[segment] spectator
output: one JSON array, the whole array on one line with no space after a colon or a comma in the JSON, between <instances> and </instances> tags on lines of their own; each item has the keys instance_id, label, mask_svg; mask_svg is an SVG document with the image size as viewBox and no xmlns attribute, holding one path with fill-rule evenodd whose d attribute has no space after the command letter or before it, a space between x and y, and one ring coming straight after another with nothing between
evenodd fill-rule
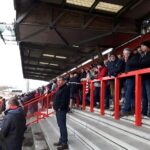
<instances>
[{"instance_id":1,"label":"spectator","mask_svg":"<svg viewBox=\"0 0 150 150\"><path fill-rule=\"evenodd\" d=\"M74 103L75 103L77 96L79 81L79 79L77 73L72 74L74 73L70 74L70 79L69 83L70 87L70 107L69 105L70 109L70 112L72 112L72 108Z\"/></svg>"},{"instance_id":2,"label":"spectator","mask_svg":"<svg viewBox=\"0 0 150 150\"><path fill-rule=\"evenodd\" d=\"M2 111L3 112L4 111L6 106L5 105L6 100L4 98L0 97L0 115Z\"/></svg>"},{"instance_id":3,"label":"spectator","mask_svg":"<svg viewBox=\"0 0 150 150\"><path fill-rule=\"evenodd\" d=\"M107 67L109 61L107 59L105 60L104 61L104 66Z\"/></svg>"},{"instance_id":4,"label":"spectator","mask_svg":"<svg viewBox=\"0 0 150 150\"><path fill-rule=\"evenodd\" d=\"M150 105L150 74L145 74L147 75L143 75L142 78L142 112L143 116L147 116L150 117L150 108L148 108L148 102ZM141 68L146 68L150 67L150 41L146 41L141 44L141 49L143 53L143 58L142 56L141 62L140 64Z\"/></svg>"},{"instance_id":5,"label":"spectator","mask_svg":"<svg viewBox=\"0 0 150 150\"><path fill-rule=\"evenodd\" d=\"M123 60L123 58L121 54L119 54L117 55L118 59Z\"/></svg>"},{"instance_id":6,"label":"spectator","mask_svg":"<svg viewBox=\"0 0 150 150\"><path fill-rule=\"evenodd\" d=\"M134 113L135 106L134 102L135 88L135 81L134 77L128 77L127 79L126 77L125 84L125 101L124 108L122 110L120 114L120 117L126 116ZM132 54L130 49L129 48L125 48L123 51L123 53L125 61L125 72L131 71L139 69L140 55L138 54Z\"/></svg>"},{"instance_id":7,"label":"spectator","mask_svg":"<svg viewBox=\"0 0 150 150\"><path fill-rule=\"evenodd\" d=\"M50 91L54 91L57 87L57 79L54 79L52 82L52 86Z\"/></svg>"},{"instance_id":8,"label":"spectator","mask_svg":"<svg viewBox=\"0 0 150 150\"><path fill-rule=\"evenodd\" d=\"M124 64L123 60L119 59L118 58L115 54L111 53L110 56L111 60L112 61L108 62L107 68L108 70L108 74L111 78L112 77L118 76L116 75L124 71ZM110 88L111 96L114 102L114 80L110 80L109 82ZM114 105L113 108L109 109L111 110L114 110Z\"/></svg>"},{"instance_id":9,"label":"spectator","mask_svg":"<svg viewBox=\"0 0 150 150\"><path fill-rule=\"evenodd\" d=\"M59 125L60 133L60 137L58 142L53 144L55 145L53 146L58 146L57 150L61 150L68 149L68 136L66 124L66 113L67 113L69 108L70 92L69 88L65 82L64 78L63 77L59 77L57 82L59 87L59 88L55 94L54 100L53 107L56 112L56 116L58 127Z\"/></svg>"},{"instance_id":10,"label":"spectator","mask_svg":"<svg viewBox=\"0 0 150 150\"><path fill-rule=\"evenodd\" d=\"M81 81L86 78L86 72L84 68L82 68L80 73L79 76L79 81ZM82 92L83 88L83 87L80 83L79 88L79 100L81 105L82 103L82 94L83 90Z\"/></svg>"},{"instance_id":11,"label":"spectator","mask_svg":"<svg viewBox=\"0 0 150 150\"><path fill-rule=\"evenodd\" d=\"M9 99L6 104L6 109L4 118L0 126L1 130L0 129L0 133L4 139L6 144L7 150L21 150L23 140L24 136L24 133L26 129L26 122L24 113L22 108L18 106L20 105L19 104L17 100L17 97L12 97L14 98Z\"/></svg>"},{"instance_id":12,"label":"spectator","mask_svg":"<svg viewBox=\"0 0 150 150\"><path fill-rule=\"evenodd\" d=\"M100 103L100 81L95 81L94 84L95 89L94 90L94 101L96 106L99 107ZM102 62L97 65L98 69L97 67L98 71L98 72L95 78L96 79L100 79L105 76L106 76L107 72L107 71L106 67L105 67L103 62Z\"/></svg>"},{"instance_id":13,"label":"spectator","mask_svg":"<svg viewBox=\"0 0 150 150\"><path fill-rule=\"evenodd\" d=\"M84 68L82 68L79 76L80 80L83 78L86 78L86 72Z\"/></svg>"}]
</instances>

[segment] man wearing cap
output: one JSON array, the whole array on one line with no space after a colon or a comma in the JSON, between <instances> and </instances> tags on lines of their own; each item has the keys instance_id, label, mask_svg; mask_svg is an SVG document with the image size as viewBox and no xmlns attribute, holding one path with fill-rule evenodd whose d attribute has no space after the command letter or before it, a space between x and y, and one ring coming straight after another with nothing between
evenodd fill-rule
<instances>
[{"instance_id":1,"label":"man wearing cap","mask_svg":"<svg viewBox=\"0 0 150 150\"><path fill-rule=\"evenodd\" d=\"M145 116L150 117L150 108L148 108L148 103L150 103L150 74L146 74L142 76L142 115ZM145 42L141 43L141 49L143 53L143 56L141 60L141 68L149 68L150 66L150 41L143 41Z\"/></svg>"}]
</instances>

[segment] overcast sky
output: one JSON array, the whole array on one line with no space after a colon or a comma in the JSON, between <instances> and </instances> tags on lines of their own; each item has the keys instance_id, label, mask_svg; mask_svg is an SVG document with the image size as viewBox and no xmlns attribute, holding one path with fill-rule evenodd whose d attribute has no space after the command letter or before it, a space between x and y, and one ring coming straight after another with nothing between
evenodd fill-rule
<instances>
[{"instance_id":1,"label":"overcast sky","mask_svg":"<svg viewBox=\"0 0 150 150\"><path fill-rule=\"evenodd\" d=\"M19 48L17 44L16 45L8 44L5 45L1 39L0 37L0 86L4 85L7 86L12 86L18 89L20 89L24 91L26 90L26 81L27 80L23 79L21 61ZM0 22L11 23L14 21L15 17L15 13L13 4L13 0L4 0L0 2ZM36 88L39 86L47 84L46 82L43 82L35 80L30 80L30 88Z\"/></svg>"}]
</instances>

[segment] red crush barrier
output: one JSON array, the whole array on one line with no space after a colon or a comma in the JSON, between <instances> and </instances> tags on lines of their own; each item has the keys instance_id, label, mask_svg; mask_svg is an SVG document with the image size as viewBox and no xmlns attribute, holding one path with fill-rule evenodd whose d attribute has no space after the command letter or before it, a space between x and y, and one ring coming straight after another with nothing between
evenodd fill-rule
<instances>
[{"instance_id":1,"label":"red crush barrier","mask_svg":"<svg viewBox=\"0 0 150 150\"><path fill-rule=\"evenodd\" d=\"M115 98L115 119L118 120L119 118L119 108L120 86L120 79L132 76L136 77L135 78L135 125L137 126L141 126L142 122L141 117L141 92L142 88L141 87L142 85L141 76L144 74L150 73L150 68L145 68L147 69L144 69L133 71L126 73L119 74L117 77L104 77L98 81L102 82L101 83L100 98L100 114L103 115L104 115L104 99L105 82L109 80L115 80L114 85L115 83L115 94L114 92ZM85 110L86 106L86 81L82 81L81 83L83 86L82 104L82 110ZM90 111L93 112L94 96L94 92L93 81L91 81L90 84L91 84L90 89L91 87L90 94Z\"/></svg>"},{"instance_id":2,"label":"red crush barrier","mask_svg":"<svg viewBox=\"0 0 150 150\"><path fill-rule=\"evenodd\" d=\"M90 84L90 111L93 112L94 111L93 106L94 108L94 83L92 81Z\"/></svg>"},{"instance_id":3,"label":"red crush barrier","mask_svg":"<svg viewBox=\"0 0 150 150\"><path fill-rule=\"evenodd\" d=\"M53 113L55 112L49 112L49 108L51 107L52 97L53 93L51 93L45 96L46 95L43 95L41 96L36 98L29 101L24 104L24 109L26 113L27 125L30 125L34 123L38 123L40 119L44 119L46 118Z\"/></svg>"}]
</instances>

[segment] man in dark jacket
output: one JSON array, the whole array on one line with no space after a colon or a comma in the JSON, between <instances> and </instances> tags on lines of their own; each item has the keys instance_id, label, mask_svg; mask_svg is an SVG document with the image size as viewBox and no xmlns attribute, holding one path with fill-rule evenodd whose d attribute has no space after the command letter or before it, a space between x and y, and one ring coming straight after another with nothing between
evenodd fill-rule
<instances>
[{"instance_id":1,"label":"man in dark jacket","mask_svg":"<svg viewBox=\"0 0 150 150\"><path fill-rule=\"evenodd\" d=\"M126 116L131 114L134 113L135 107L134 99L135 91L135 81L134 77L128 77L127 79L126 77L125 86L125 102L123 110L121 112L120 117ZM129 48L125 48L123 51L123 53L125 61L125 72L127 72L139 69L140 55L138 54L132 54L130 49Z\"/></svg>"},{"instance_id":2,"label":"man in dark jacket","mask_svg":"<svg viewBox=\"0 0 150 150\"><path fill-rule=\"evenodd\" d=\"M150 108L148 108L148 102L150 105L150 74L146 74L142 76L142 114L143 116L147 116L150 117ZM143 53L143 56L141 60L140 65L142 69L145 68L149 68L150 66L150 41L144 41L141 45L141 49Z\"/></svg>"},{"instance_id":3,"label":"man in dark jacket","mask_svg":"<svg viewBox=\"0 0 150 150\"><path fill-rule=\"evenodd\" d=\"M108 62L107 66L108 72L108 76L113 77L111 76L116 77L120 72L121 74L124 70L124 61L120 59L118 59L118 58L115 54L111 53L110 56L110 60L112 60ZM110 88L111 96L113 100L114 103L114 80L110 80L109 83ZM114 110L114 107L110 109L110 110Z\"/></svg>"},{"instance_id":4,"label":"man in dark jacket","mask_svg":"<svg viewBox=\"0 0 150 150\"><path fill-rule=\"evenodd\" d=\"M124 61L122 59L118 59L118 57L114 54L113 53L109 56L111 57L111 61L109 62L107 66L108 72L108 76L114 76L114 77L118 75L120 73L124 71Z\"/></svg>"},{"instance_id":5,"label":"man in dark jacket","mask_svg":"<svg viewBox=\"0 0 150 150\"><path fill-rule=\"evenodd\" d=\"M58 89L56 93L55 94L54 100L53 107L56 112L56 115L57 123L60 129L60 137L58 142L53 144L55 145L53 146L58 146L57 150L63 150L68 149L68 136L66 124L66 113L68 112L69 108L70 92L69 86L65 83L65 81L63 77L59 77L57 81L58 83L59 88Z\"/></svg>"},{"instance_id":6,"label":"man in dark jacket","mask_svg":"<svg viewBox=\"0 0 150 150\"><path fill-rule=\"evenodd\" d=\"M4 139L6 144L7 150L21 150L23 140L24 136L24 134L26 127L26 122L24 113L22 108L20 107L16 97L11 98L7 103L6 101L6 109L4 118L0 126L0 134Z\"/></svg>"}]
</instances>

